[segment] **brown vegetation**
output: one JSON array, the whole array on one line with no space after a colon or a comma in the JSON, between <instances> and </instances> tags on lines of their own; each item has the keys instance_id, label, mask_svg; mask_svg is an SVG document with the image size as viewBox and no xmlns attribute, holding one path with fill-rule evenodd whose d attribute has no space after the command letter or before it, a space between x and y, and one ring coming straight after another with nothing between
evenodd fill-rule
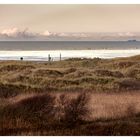
<instances>
[{"instance_id":1,"label":"brown vegetation","mask_svg":"<svg viewBox=\"0 0 140 140\"><path fill-rule=\"evenodd\" d=\"M14 61L1 61L0 64L0 135L140 135L140 68L140 56L134 56L136 57L111 59L70 59L59 62L53 62L49 63L45 62L36 62Z\"/></svg>"},{"instance_id":2,"label":"brown vegetation","mask_svg":"<svg viewBox=\"0 0 140 140\"><path fill-rule=\"evenodd\" d=\"M88 94L82 93L62 93L38 94L24 95L20 95L16 97L7 99L4 101L6 105L0 105L0 135L140 135L140 130L139 128L140 124L139 120L140 106L140 96L139 92L133 92L131 93L109 94L97 93L99 94L89 93ZM129 129L125 130L127 126ZM111 131L110 133L110 129L114 129Z\"/></svg>"},{"instance_id":3,"label":"brown vegetation","mask_svg":"<svg viewBox=\"0 0 140 140\"><path fill-rule=\"evenodd\" d=\"M1 97L9 97L9 93L12 96L17 95L24 92L44 92L47 88L50 91L79 91L79 90L101 92L117 92L129 90L139 90L140 78L139 72L140 70L140 65L139 56L135 56L137 57L114 59L96 59L98 58L92 59L72 59L66 60L59 62L53 62L49 63L41 62L42 63L37 62L11 61L0 61L0 89ZM10 92L13 91L14 95Z\"/></svg>"}]
</instances>

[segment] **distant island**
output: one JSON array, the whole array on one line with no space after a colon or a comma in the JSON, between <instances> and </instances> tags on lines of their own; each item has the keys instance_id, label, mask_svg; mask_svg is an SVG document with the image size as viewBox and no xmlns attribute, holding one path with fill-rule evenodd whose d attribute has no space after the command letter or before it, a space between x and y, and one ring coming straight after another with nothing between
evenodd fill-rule
<instances>
[{"instance_id":1,"label":"distant island","mask_svg":"<svg viewBox=\"0 0 140 140\"><path fill-rule=\"evenodd\" d=\"M128 42L136 42L138 40L128 40Z\"/></svg>"}]
</instances>

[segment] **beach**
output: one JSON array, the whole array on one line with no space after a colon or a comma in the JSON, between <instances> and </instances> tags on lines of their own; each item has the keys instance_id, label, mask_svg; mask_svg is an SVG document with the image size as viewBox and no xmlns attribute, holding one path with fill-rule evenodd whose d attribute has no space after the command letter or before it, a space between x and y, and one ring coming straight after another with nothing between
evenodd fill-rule
<instances>
[{"instance_id":1,"label":"beach","mask_svg":"<svg viewBox=\"0 0 140 140\"><path fill-rule=\"evenodd\" d=\"M102 58L107 59L119 57L127 57L136 55L140 54L140 49L134 49L130 50L131 49L127 50L42 50L44 51L37 50L33 51L29 50L24 51L20 50L20 51L15 50L11 51L0 51L0 60L20 60L20 57L23 57L23 60L28 61L48 61L48 56L49 54L52 59L52 61L58 61L60 60L60 56L61 54L61 59L63 60L71 58Z\"/></svg>"}]
</instances>

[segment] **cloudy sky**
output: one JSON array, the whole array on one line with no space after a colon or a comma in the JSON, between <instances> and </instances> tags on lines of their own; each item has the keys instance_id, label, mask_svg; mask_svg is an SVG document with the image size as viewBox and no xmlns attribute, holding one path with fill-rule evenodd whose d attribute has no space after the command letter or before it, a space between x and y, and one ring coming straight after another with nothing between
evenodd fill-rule
<instances>
[{"instance_id":1,"label":"cloudy sky","mask_svg":"<svg viewBox=\"0 0 140 140\"><path fill-rule=\"evenodd\" d=\"M37 38L44 39L48 38L52 39L53 38L57 39L62 38L70 38L68 39L74 38L79 39L77 38L91 39L107 39L112 37L116 39L127 38L131 37L135 38L139 38L140 26L140 5L0 5L0 40L8 38L20 38L20 39L24 38L33 39Z\"/></svg>"}]
</instances>

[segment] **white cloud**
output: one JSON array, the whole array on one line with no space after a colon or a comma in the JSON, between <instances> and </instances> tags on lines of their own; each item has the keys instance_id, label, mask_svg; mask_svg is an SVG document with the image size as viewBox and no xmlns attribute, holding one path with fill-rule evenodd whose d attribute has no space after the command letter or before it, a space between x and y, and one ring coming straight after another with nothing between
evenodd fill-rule
<instances>
[{"instance_id":1,"label":"white cloud","mask_svg":"<svg viewBox=\"0 0 140 140\"><path fill-rule=\"evenodd\" d=\"M4 35L11 36L15 36L17 34L18 30L17 28L8 28L10 29L6 29L2 30L1 34Z\"/></svg>"},{"instance_id":2,"label":"white cloud","mask_svg":"<svg viewBox=\"0 0 140 140\"><path fill-rule=\"evenodd\" d=\"M52 34L47 30L42 33L41 34L41 35L46 36L50 36Z\"/></svg>"},{"instance_id":3,"label":"white cloud","mask_svg":"<svg viewBox=\"0 0 140 140\"><path fill-rule=\"evenodd\" d=\"M135 34L130 32L122 32L121 34L121 32L117 34L120 36L127 36L131 37L135 36Z\"/></svg>"},{"instance_id":4,"label":"white cloud","mask_svg":"<svg viewBox=\"0 0 140 140\"><path fill-rule=\"evenodd\" d=\"M130 37L134 36L134 33L128 32L127 31L126 36L130 36Z\"/></svg>"},{"instance_id":5,"label":"white cloud","mask_svg":"<svg viewBox=\"0 0 140 140\"><path fill-rule=\"evenodd\" d=\"M63 37L68 37L70 35L66 33L58 33L53 35Z\"/></svg>"},{"instance_id":6,"label":"white cloud","mask_svg":"<svg viewBox=\"0 0 140 140\"><path fill-rule=\"evenodd\" d=\"M2 36L6 38L11 38L20 39L24 39L31 38L36 36L36 34L29 31L28 28L22 29L22 30L15 27L13 28L11 28L5 29L0 32L0 36Z\"/></svg>"},{"instance_id":7,"label":"white cloud","mask_svg":"<svg viewBox=\"0 0 140 140\"><path fill-rule=\"evenodd\" d=\"M58 40L62 41L69 40L120 40L135 39L140 40L140 33L123 32L115 33L83 33L63 33L65 32L60 33L54 32L50 32L47 30L43 31L45 32L39 33L32 32L27 28L23 29L19 29L15 27L14 28L10 28L2 30L0 33L0 40L17 40L32 41L36 40L37 41Z\"/></svg>"}]
</instances>

